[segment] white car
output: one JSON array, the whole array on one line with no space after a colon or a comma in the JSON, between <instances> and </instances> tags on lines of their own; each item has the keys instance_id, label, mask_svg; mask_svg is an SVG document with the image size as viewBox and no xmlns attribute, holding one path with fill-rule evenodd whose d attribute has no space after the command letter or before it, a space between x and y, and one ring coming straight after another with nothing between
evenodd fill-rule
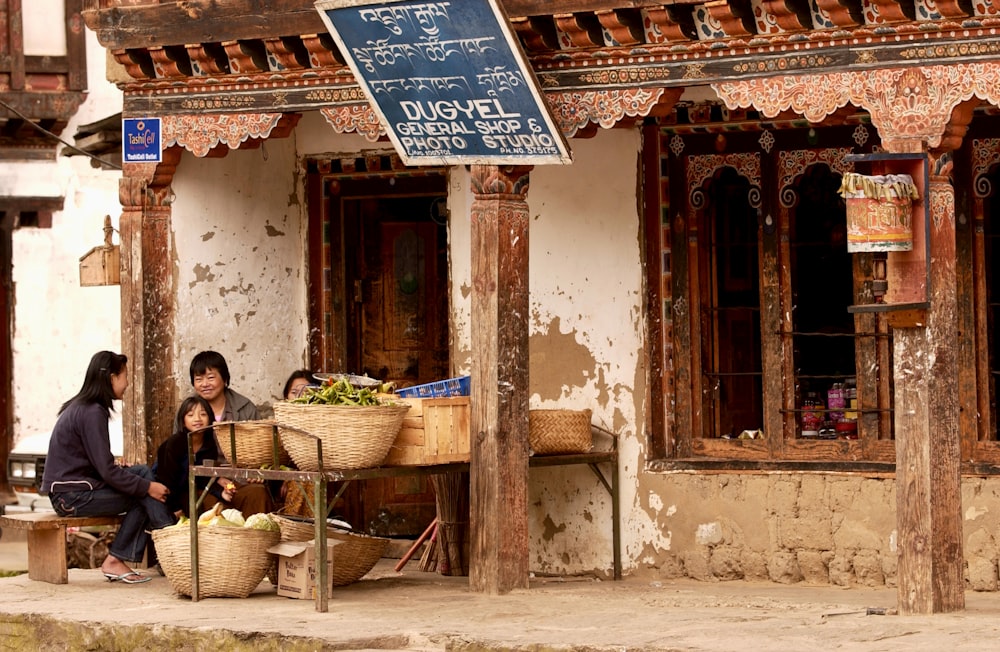
<instances>
[{"instance_id":1,"label":"white car","mask_svg":"<svg viewBox=\"0 0 1000 652\"><path fill-rule=\"evenodd\" d=\"M52 507L48 497L38 493L41 482L51 434L51 431L23 436L18 440L8 458L7 465L7 477L17 499L15 503L7 505L0 505L0 513L20 513L45 510L51 511ZM123 454L123 439L120 413L116 409L109 420L109 430L112 453L119 459Z\"/></svg>"}]
</instances>

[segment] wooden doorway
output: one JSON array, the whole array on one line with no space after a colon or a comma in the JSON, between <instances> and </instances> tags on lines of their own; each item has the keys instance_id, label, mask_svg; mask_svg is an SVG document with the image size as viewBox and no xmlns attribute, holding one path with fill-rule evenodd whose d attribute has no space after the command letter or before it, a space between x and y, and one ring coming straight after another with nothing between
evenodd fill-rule
<instances>
[{"instance_id":1,"label":"wooden doorway","mask_svg":"<svg viewBox=\"0 0 1000 652\"><path fill-rule=\"evenodd\" d=\"M11 309L13 294L12 267L12 232L15 213L0 208L0 387L0 427L3 431L3 435L0 439L0 459L3 463L0 473L0 513L3 513L3 504L17 500L13 495L7 472L7 460L14 446L13 435L12 384L13 379L12 364L12 337L11 328L12 320Z\"/></svg>"},{"instance_id":2,"label":"wooden doorway","mask_svg":"<svg viewBox=\"0 0 1000 652\"><path fill-rule=\"evenodd\" d=\"M447 181L446 170L400 170L392 167L393 157L329 162L312 162L308 179L310 224L310 356L313 370L365 374L401 387L444 379L449 375L448 322L448 252L446 211ZM384 536L418 536L435 516L434 496L427 477L401 477L357 483L348 487L333 511L357 529Z\"/></svg>"}]
</instances>

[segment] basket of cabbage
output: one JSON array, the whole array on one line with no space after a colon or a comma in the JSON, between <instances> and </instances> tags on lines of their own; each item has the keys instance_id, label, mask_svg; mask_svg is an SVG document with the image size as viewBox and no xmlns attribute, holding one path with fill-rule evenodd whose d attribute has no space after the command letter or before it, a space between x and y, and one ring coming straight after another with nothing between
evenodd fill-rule
<instances>
[{"instance_id":1,"label":"basket of cabbage","mask_svg":"<svg viewBox=\"0 0 1000 652\"><path fill-rule=\"evenodd\" d=\"M201 515L198 521L198 542L199 598L216 597L248 597L263 580L274 560L268 549L280 541L280 526L269 514L253 514L245 520L238 509L223 509L220 503L214 508ZM187 596L192 595L191 523L183 517L176 525L153 531L152 535L160 566L175 592Z\"/></svg>"}]
</instances>

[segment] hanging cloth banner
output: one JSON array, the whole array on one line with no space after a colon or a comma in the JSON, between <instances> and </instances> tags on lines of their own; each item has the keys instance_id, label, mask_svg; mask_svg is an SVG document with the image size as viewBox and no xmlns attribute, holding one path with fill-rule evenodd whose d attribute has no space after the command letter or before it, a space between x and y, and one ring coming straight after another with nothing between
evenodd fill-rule
<instances>
[{"instance_id":1,"label":"hanging cloth banner","mask_svg":"<svg viewBox=\"0 0 1000 652\"><path fill-rule=\"evenodd\" d=\"M317 0L315 6L377 114L401 158L408 165L491 164L570 164L572 160L567 142L555 123L543 94L507 19L497 0L456 0L437 2L406 0Z\"/></svg>"}]
</instances>

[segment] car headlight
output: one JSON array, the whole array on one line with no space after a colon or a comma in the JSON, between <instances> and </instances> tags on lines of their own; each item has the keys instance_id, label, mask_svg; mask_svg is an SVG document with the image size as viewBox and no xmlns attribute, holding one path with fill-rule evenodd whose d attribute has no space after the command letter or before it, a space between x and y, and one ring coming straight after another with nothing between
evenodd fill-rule
<instances>
[{"instance_id":1,"label":"car headlight","mask_svg":"<svg viewBox=\"0 0 1000 652\"><path fill-rule=\"evenodd\" d=\"M23 462L22 465L22 477L29 479L36 479L36 466L34 462Z\"/></svg>"},{"instance_id":2,"label":"car headlight","mask_svg":"<svg viewBox=\"0 0 1000 652\"><path fill-rule=\"evenodd\" d=\"M10 461L10 474L12 478L24 478L24 466L22 462Z\"/></svg>"}]
</instances>

